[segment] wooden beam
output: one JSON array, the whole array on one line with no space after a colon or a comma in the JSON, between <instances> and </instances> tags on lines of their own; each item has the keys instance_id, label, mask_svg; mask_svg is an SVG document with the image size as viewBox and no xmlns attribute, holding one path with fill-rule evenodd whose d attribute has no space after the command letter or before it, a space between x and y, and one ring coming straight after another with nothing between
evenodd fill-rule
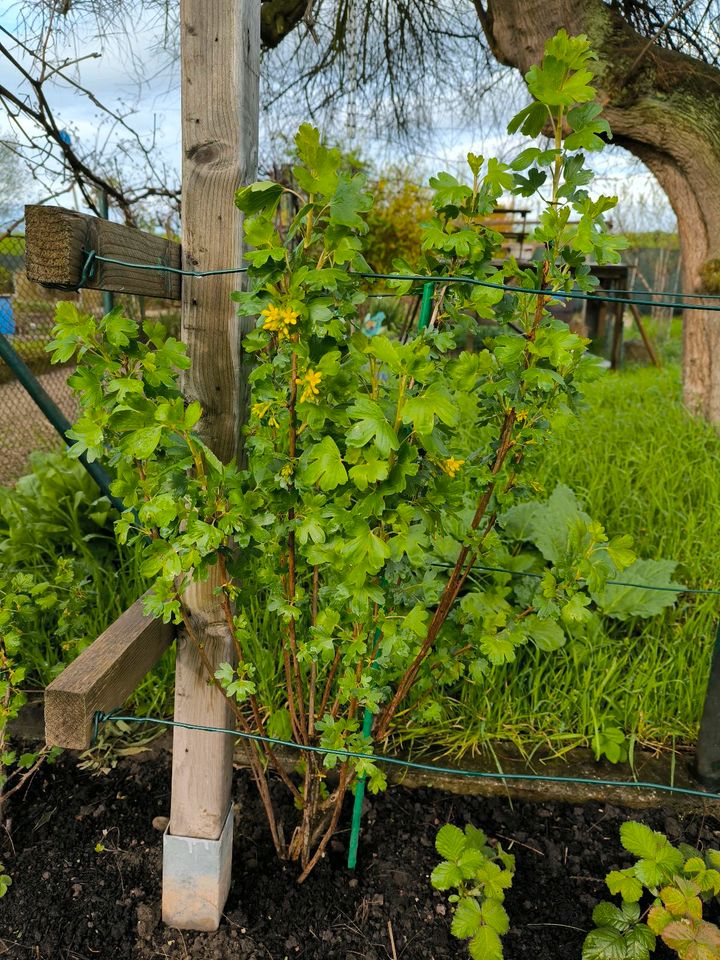
<instances>
[{"instance_id":1,"label":"wooden beam","mask_svg":"<svg viewBox=\"0 0 720 960\"><path fill-rule=\"evenodd\" d=\"M94 716L97 711L108 711L121 706L173 641L175 627L143 614L141 598L119 617L45 689L45 736L48 745L80 750L87 749L91 743Z\"/></svg>"},{"instance_id":2,"label":"wooden beam","mask_svg":"<svg viewBox=\"0 0 720 960\"><path fill-rule=\"evenodd\" d=\"M256 177L258 138L260 4L255 0L180 0L183 174L182 178L182 241L184 269L205 271L242 263L242 222L233 200L235 189ZM231 845L227 828L231 797L233 738L178 728L174 729L171 811L164 857L163 918L170 926L191 929L216 929L228 894ZM198 428L204 440L224 463L238 455L245 392L241 386L240 327L230 295L240 285L236 275L186 278L182 289L182 335L192 364L182 383L186 398L200 401L204 412ZM195 644L199 641L213 671L223 662L234 663L234 649L217 593L219 582L216 566L207 581L192 585L183 596L195 636L179 638L176 660L175 720L231 729L235 721L220 690L210 685ZM190 850L195 842L208 851L206 872L188 884L187 874L192 858L174 838L186 838Z\"/></svg>"},{"instance_id":3,"label":"wooden beam","mask_svg":"<svg viewBox=\"0 0 720 960\"><path fill-rule=\"evenodd\" d=\"M137 229L58 207L28 204L25 208L26 238L26 271L30 280L50 288L75 290L80 288L84 263L88 252L95 251L98 255L128 262L156 266L161 265L179 269L181 265L181 251L178 243ZM181 299L181 275L153 270L144 270L96 261L93 276L81 282L84 288L176 300Z\"/></svg>"}]
</instances>

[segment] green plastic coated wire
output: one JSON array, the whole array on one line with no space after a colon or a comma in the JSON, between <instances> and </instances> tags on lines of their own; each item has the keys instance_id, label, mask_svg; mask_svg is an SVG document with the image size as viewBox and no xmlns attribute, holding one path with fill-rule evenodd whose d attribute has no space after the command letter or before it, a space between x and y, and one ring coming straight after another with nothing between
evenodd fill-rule
<instances>
[{"instance_id":1,"label":"green plastic coated wire","mask_svg":"<svg viewBox=\"0 0 720 960\"><path fill-rule=\"evenodd\" d=\"M129 262L99 255L96 251L91 250L87 252L78 286L83 286L86 281L94 276L95 268L95 263L100 262L143 270L151 270L185 276L200 278L211 276L242 273L247 272L248 266L204 271L185 270L168 266L163 264L146 264Z\"/></svg>"},{"instance_id":2,"label":"green plastic coated wire","mask_svg":"<svg viewBox=\"0 0 720 960\"><path fill-rule=\"evenodd\" d=\"M509 284L499 284L470 277L451 275L387 274L349 271L353 275L368 279L379 279L420 283L463 283L518 294L539 295L558 300L583 300L587 301L690 310L720 311L720 305L686 303L675 301L663 301L592 294L577 290L565 293L548 289L521 287ZM86 258L78 286L82 286L94 273L96 262L102 262L144 270L152 270L199 278L203 277L247 272L247 266L205 271L189 271L160 264L141 264L100 256L93 250L86 252ZM707 299L718 299L717 295L691 294L672 294L683 297L701 297ZM665 292L650 291L649 296L666 296Z\"/></svg>"},{"instance_id":3,"label":"green plastic coated wire","mask_svg":"<svg viewBox=\"0 0 720 960\"><path fill-rule=\"evenodd\" d=\"M655 790L662 792L720 800L720 794L702 790L642 781L626 781L565 776L478 771L420 763L380 754L370 754L296 743L291 741L225 728L195 724L154 717L140 717L123 715L113 712L96 712L94 720L94 737L97 732L100 723L111 721L142 723L224 734L246 740L308 752L351 759L362 759L431 773L458 776L473 779L485 779L510 781L557 783L569 783L593 786L624 787Z\"/></svg>"},{"instance_id":4,"label":"green plastic coated wire","mask_svg":"<svg viewBox=\"0 0 720 960\"><path fill-rule=\"evenodd\" d=\"M683 585L676 586L664 586L645 584L615 580L607 580L605 585L619 586L664 592L682 593L708 595L720 595L720 589L696 588L690 588ZM528 577L542 579L544 575L532 572L510 570L506 568L474 564L473 569L477 570L502 573L517 577Z\"/></svg>"}]
</instances>

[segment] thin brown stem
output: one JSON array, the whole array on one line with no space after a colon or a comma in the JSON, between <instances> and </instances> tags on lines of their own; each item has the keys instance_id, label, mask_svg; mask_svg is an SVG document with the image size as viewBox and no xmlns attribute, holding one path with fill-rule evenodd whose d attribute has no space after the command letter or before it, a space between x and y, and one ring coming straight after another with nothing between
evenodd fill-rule
<instances>
[{"instance_id":1,"label":"thin brown stem","mask_svg":"<svg viewBox=\"0 0 720 960\"><path fill-rule=\"evenodd\" d=\"M347 763L345 763L341 770L336 802L330 822L313 855L298 878L298 884L303 883L321 858L330 840L335 833L342 809L343 800L351 777Z\"/></svg>"},{"instance_id":2,"label":"thin brown stem","mask_svg":"<svg viewBox=\"0 0 720 960\"><path fill-rule=\"evenodd\" d=\"M269 743L263 741L262 746L269 761L297 802L301 800L301 794L286 772ZM222 593L222 605L228 628L232 636L239 664L244 662L243 652L235 632L230 600L224 587ZM248 698L257 731L263 737L267 736L266 730L255 694L251 694ZM224 563L221 558L221 575L225 580L226 574Z\"/></svg>"}]
</instances>

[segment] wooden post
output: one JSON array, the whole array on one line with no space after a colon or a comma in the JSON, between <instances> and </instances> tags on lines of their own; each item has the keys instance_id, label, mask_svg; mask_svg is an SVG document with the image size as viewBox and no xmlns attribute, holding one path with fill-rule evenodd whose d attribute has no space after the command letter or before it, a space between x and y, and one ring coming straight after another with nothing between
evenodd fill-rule
<instances>
[{"instance_id":1,"label":"wooden post","mask_svg":"<svg viewBox=\"0 0 720 960\"><path fill-rule=\"evenodd\" d=\"M259 0L181 0L182 122L183 157L182 222L183 268L208 271L242 264L241 219L233 202L235 189L255 178L257 165L260 27ZM164 846L163 917L169 925L189 929L217 929L229 887L232 839L231 788L233 740L229 736L176 729L174 735L171 813ZM184 383L186 397L200 401L205 412L199 428L205 441L225 463L238 453L243 398L240 386L239 326L230 293L239 285L237 274L202 278L184 278L182 289L182 330L192 364ZM222 693L210 685L192 639L179 636L177 650L175 720L221 727L234 726ZM216 593L217 576L194 586L184 596L195 634L212 666L233 660L232 645Z\"/></svg>"}]
</instances>

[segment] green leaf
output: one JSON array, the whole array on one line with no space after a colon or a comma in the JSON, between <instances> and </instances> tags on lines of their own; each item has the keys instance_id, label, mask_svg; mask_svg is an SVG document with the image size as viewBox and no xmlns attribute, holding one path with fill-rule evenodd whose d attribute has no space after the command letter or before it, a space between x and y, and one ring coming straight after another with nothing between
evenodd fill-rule
<instances>
[{"instance_id":1,"label":"green leaf","mask_svg":"<svg viewBox=\"0 0 720 960\"><path fill-rule=\"evenodd\" d=\"M436 836L435 845L437 851L445 860L457 861L465 849L467 844L467 840L463 831L458 827L452 824L446 824L441 827Z\"/></svg>"},{"instance_id":2,"label":"green leaf","mask_svg":"<svg viewBox=\"0 0 720 960\"><path fill-rule=\"evenodd\" d=\"M539 650L546 652L552 652L564 646L566 641L565 633L560 625L553 620L543 619L533 615L526 619L525 626L530 638Z\"/></svg>"},{"instance_id":3,"label":"green leaf","mask_svg":"<svg viewBox=\"0 0 720 960\"><path fill-rule=\"evenodd\" d=\"M640 900L643 890L642 884L633 876L631 871L610 871L606 877L606 883L611 894L615 895L619 894L624 902L636 902Z\"/></svg>"},{"instance_id":4,"label":"green leaf","mask_svg":"<svg viewBox=\"0 0 720 960\"><path fill-rule=\"evenodd\" d=\"M612 927L603 927L590 932L583 943L582 954L582 960L627 960L625 940L622 933Z\"/></svg>"},{"instance_id":5,"label":"green leaf","mask_svg":"<svg viewBox=\"0 0 720 960\"><path fill-rule=\"evenodd\" d=\"M122 444L124 451L133 457L138 460L147 460L152 454L156 448L160 440L162 432L162 426L154 426L140 429L133 432L126 437Z\"/></svg>"},{"instance_id":6,"label":"green leaf","mask_svg":"<svg viewBox=\"0 0 720 960\"><path fill-rule=\"evenodd\" d=\"M469 953L472 960L502 960L503 953L501 940L497 933L488 926L483 926L477 932L468 945Z\"/></svg>"},{"instance_id":7,"label":"green leaf","mask_svg":"<svg viewBox=\"0 0 720 960\"><path fill-rule=\"evenodd\" d=\"M432 432L436 417L448 426L453 426L457 423L458 415L458 410L448 389L440 383L435 382L419 395L409 397L402 410L402 421L406 424L412 424L416 432L423 434L428 434Z\"/></svg>"},{"instance_id":8,"label":"green leaf","mask_svg":"<svg viewBox=\"0 0 720 960\"><path fill-rule=\"evenodd\" d=\"M276 209L283 192L283 186L278 183L265 181L254 183L238 189L235 194L235 205L247 216L252 216L261 212L272 214Z\"/></svg>"},{"instance_id":9,"label":"green leaf","mask_svg":"<svg viewBox=\"0 0 720 960\"><path fill-rule=\"evenodd\" d=\"M481 907L476 899L472 897L464 897L458 904L451 925L451 931L452 935L460 939L467 939L475 935L481 927L483 920Z\"/></svg>"},{"instance_id":10,"label":"green leaf","mask_svg":"<svg viewBox=\"0 0 720 960\"><path fill-rule=\"evenodd\" d=\"M430 878L431 884L435 889L442 890L446 890L458 887L463 881L462 873L457 865L446 861L441 861L433 870Z\"/></svg>"},{"instance_id":11,"label":"green leaf","mask_svg":"<svg viewBox=\"0 0 720 960\"><path fill-rule=\"evenodd\" d=\"M301 476L304 482L309 485L318 484L321 490L326 492L333 490L347 481L348 475L342 460L339 449L332 437L326 435L321 442L310 448L307 454L307 465L301 472Z\"/></svg>"},{"instance_id":12,"label":"green leaf","mask_svg":"<svg viewBox=\"0 0 720 960\"><path fill-rule=\"evenodd\" d=\"M500 901L489 898L482 903L481 910L482 920L497 933L503 936L509 929L510 923L508 914Z\"/></svg>"},{"instance_id":13,"label":"green leaf","mask_svg":"<svg viewBox=\"0 0 720 960\"><path fill-rule=\"evenodd\" d=\"M592 597L605 615L620 620L626 620L632 617L650 617L659 613L665 608L674 604L683 586L672 579L672 575L677 565L673 560L650 560L640 559L633 563L623 571L622 580L627 582L662 588L658 590L645 590L641 587L619 586L608 584L600 590L591 592Z\"/></svg>"},{"instance_id":14,"label":"green leaf","mask_svg":"<svg viewBox=\"0 0 720 960\"><path fill-rule=\"evenodd\" d=\"M392 450L397 450L399 446L399 440L392 426L387 420L383 411L379 404L367 398L362 398L355 401L348 409L348 415L355 422L348 433L346 442L349 447L363 447L372 440L382 457L388 457Z\"/></svg>"},{"instance_id":15,"label":"green leaf","mask_svg":"<svg viewBox=\"0 0 720 960\"><path fill-rule=\"evenodd\" d=\"M645 923L639 923L624 934L627 960L648 960L656 945L656 937Z\"/></svg>"}]
</instances>

